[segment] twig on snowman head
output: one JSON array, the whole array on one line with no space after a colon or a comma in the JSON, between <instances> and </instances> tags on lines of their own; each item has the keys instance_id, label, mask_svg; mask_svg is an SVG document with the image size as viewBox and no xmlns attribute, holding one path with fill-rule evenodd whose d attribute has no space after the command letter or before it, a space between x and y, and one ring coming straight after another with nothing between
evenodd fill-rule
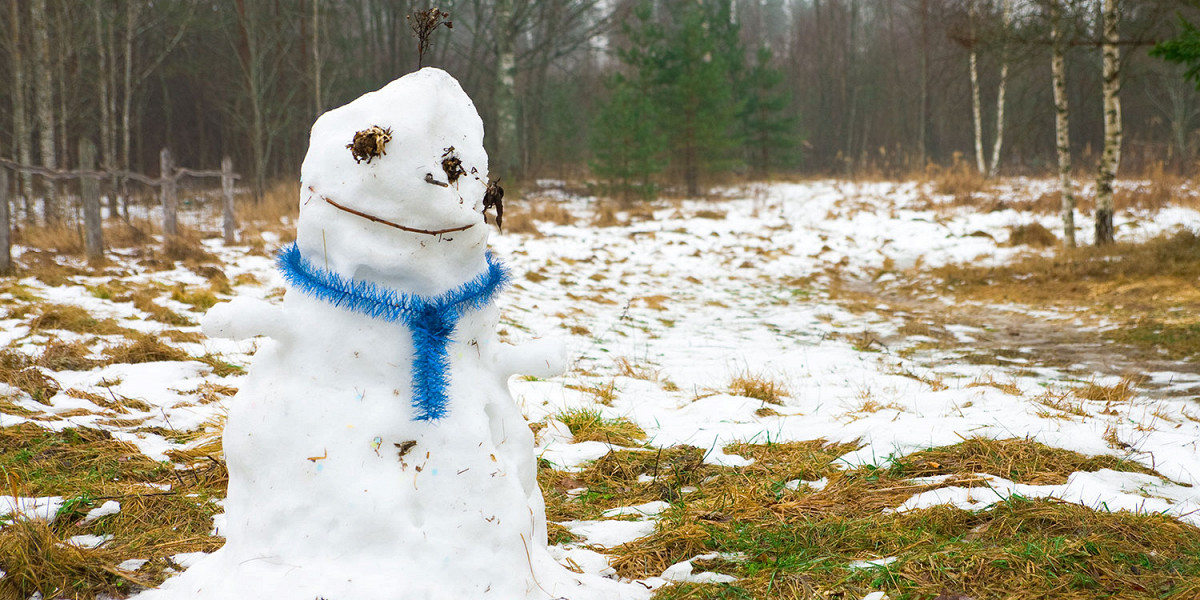
<instances>
[{"instance_id":1,"label":"twig on snowman head","mask_svg":"<svg viewBox=\"0 0 1200 600\"><path fill-rule=\"evenodd\" d=\"M407 232L424 234L434 236L439 236L448 233L463 231L474 226L474 223L462 226L452 228L437 230L429 230L404 226L386 220L342 205L327 197L317 194L313 188L309 185L309 191L337 209L341 210L368 220L402 230Z\"/></svg>"}]
</instances>

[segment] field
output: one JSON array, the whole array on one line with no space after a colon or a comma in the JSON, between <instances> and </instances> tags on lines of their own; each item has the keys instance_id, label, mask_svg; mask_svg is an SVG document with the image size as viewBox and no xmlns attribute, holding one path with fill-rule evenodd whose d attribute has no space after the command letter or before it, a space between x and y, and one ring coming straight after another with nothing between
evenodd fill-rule
<instances>
[{"instance_id":1,"label":"field","mask_svg":"<svg viewBox=\"0 0 1200 600\"><path fill-rule=\"evenodd\" d=\"M515 396L536 434L553 551L567 566L627 581L627 598L940 598L1195 598L1200 594L1200 300L1200 194L1185 181L1124 182L1118 194L1117 246L1092 249L1086 201L1076 250L1062 247L1057 194L1049 181L1012 179L989 184L944 173L922 182L792 182L729 187L704 200L666 200L627 206L596 200L555 181L542 182L512 204L491 244L515 274L502 302L501 339L515 344L548 334L567 339L572 367L562 378L512 380ZM0 279L0 524L0 599L121 597L156 584L220 546L225 473L219 438L226 406L252 362L257 343L207 339L196 324L207 308L240 295L278 301L284 291L271 254L291 237L293 191L283 186L253 214L243 215L244 243L225 247L213 216L196 211L184 242L163 248L149 225L114 232L108 264L89 268L71 231L24 231L15 277Z\"/></svg>"}]
</instances>

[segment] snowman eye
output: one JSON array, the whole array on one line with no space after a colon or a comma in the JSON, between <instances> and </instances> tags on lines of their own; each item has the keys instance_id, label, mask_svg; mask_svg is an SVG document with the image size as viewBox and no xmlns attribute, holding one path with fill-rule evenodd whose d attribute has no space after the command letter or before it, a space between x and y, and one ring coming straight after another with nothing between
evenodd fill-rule
<instances>
[{"instance_id":1,"label":"snowman eye","mask_svg":"<svg viewBox=\"0 0 1200 600\"><path fill-rule=\"evenodd\" d=\"M455 184L460 177L467 174L464 168L461 159L455 154L455 148L452 146L445 149L441 159L441 166L447 177L449 184Z\"/></svg>"}]
</instances>

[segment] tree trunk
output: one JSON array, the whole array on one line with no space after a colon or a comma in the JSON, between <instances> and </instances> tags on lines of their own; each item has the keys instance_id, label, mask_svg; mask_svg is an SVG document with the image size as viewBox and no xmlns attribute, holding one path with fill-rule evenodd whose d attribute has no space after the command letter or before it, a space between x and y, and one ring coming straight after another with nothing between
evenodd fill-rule
<instances>
[{"instance_id":1,"label":"tree trunk","mask_svg":"<svg viewBox=\"0 0 1200 600\"><path fill-rule=\"evenodd\" d=\"M122 134L121 143L121 170L132 170L131 163L131 113L133 89L133 78L132 71L134 27L137 19L137 15L134 8L135 2L126 4L123 75L123 89L121 123ZM123 178L120 183L120 194L122 202L122 213L126 219L129 215L129 195L127 189L127 183Z\"/></svg>"},{"instance_id":2,"label":"tree trunk","mask_svg":"<svg viewBox=\"0 0 1200 600\"><path fill-rule=\"evenodd\" d=\"M21 32L22 16L20 10L21 3L13 1L10 5L11 39L13 43L11 49L13 82L12 95L14 144L17 158L22 164L29 165L33 163L30 123L26 111L25 59L22 52L24 45ZM32 208L33 186L32 175L28 173L21 173L17 176L19 183L20 195L24 203L24 216L26 221L32 223L36 219Z\"/></svg>"},{"instance_id":3,"label":"tree trunk","mask_svg":"<svg viewBox=\"0 0 1200 600\"><path fill-rule=\"evenodd\" d=\"M53 94L53 77L50 59L49 38L49 25L46 12L46 0L31 0L31 9L34 43L36 55L35 93L37 98L36 107L42 166L52 169L57 168L54 136L55 132ZM61 220L54 179L44 178L44 218L47 224L56 224Z\"/></svg>"},{"instance_id":4,"label":"tree trunk","mask_svg":"<svg viewBox=\"0 0 1200 600\"><path fill-rule=\"evenodd\" d=\"M323 110L321 80L321 73L322 67L320 51L320 0L312 0L313 4L312 9L312 60L313 82L313 92L315 116L319 116Z\"/></svg>"},{"instance_id":5,"label":"tree trunk","mask_svg":"<svg viewBox=\"0 0 1200 600\"><path fill-rule=\"evenodd\" d=\"M160 191L160 197L163 210L163 230L165 241L170 244L172 238L178 235L177 224L177 218L176 183L174 179L174 169L171 154L167 148L163 148L160 153L160 176L162 180Z\"/></svg>"},{"instance_id":6,"label":"tree trunk","mask_svg":"<svg viewBox=\"0 0 1200 600\"><path fill-rule=\"evenodd\" d=\"M968 52L972 107L975 157L977 169L980 175L986 175L987 171L984 154L983 144L982 113L977 63L977 46L975 22L976 10L976 3L971 1L968 10L970 25L970 37Z\"/></svg>"},{"instance_id":7,"label":"tree trunk","mask_svg":"<svg viewBox=\"0 0 1200 600\"><path fill-rule=\"evenodd\" d=\"M997 93L996 123L995 134L991 163L987 174L989 178L996 176L1000 159L1004 135L1005 115L1005 101L1009 66L1007 42L1008 30L1011 20L1011 0L1004 0L1002 11L1003 38L1001 46L1001 63Z\"/></svg>"},{"instance_id":8,"label":"tree trunk","mask_svg":"<svg viewBox=\"0 0 1200 600\"><path fill-rule=\"evenodd\" d=\"M923 170L928 160L928 146L927 142L928 134L929 92L928 94L929 82L928 74L929 58L928 8L928 0L921 0L920 5L921 45L920 72L919 133L918 140L919 148L920 166Z\"/></svg>"},{"instance_id":9,"label":"tree trunk","mask_svg":"<svg viewBox=\"0 0 1200 600\"><path fill-rule=\"evenodd\" d=\"M228 156L224 156L221 164L222 172L223 210L223 234L225 244L230 245L236 243L236 223L234 209L234 185L232 159Z\"/></svg>"},{"instance_id":10,"label":"tree trunk","mask_svg":"<svg viewBox=\"0 0 1200 600\"><path fill-rule=\"evenodd\" d=\"M1118 29L1120 14L1116 0L1102 0L1102 20L1103 34L1101 48L1103 64L1102 83L1104 119L1104 149L1099 165L1097 179L1097 206L1095 220L1095 243L1099 246L1114 243L1113 218L1114 214L1113 185L1119 165L1122 139L1121 110L1119 95L1119 65Z\"/></svg>"},{"instance_id":11,"label":"tree trunk","mask_svg":"<svg viewBox=\"0 0 1200 600\"><path fill-rule=\"evenodd\" d=\"M11 223L9 205L9 193L8 170L0 167L0 275L7 275L12 272L11 249Z\"/></svg>"},{"instance_id":12,"label":"tree trunk","mask_svg":"<svg viewBox=\"0 0 1200 600\"><path fill-rule=\"evenodd\" d=\"M84 218L84 234L85 251L90 264L97 265L103 261L103 241L99 182L98 178L84 177L81 181L81 190ZM79 163L82 170L94 170L96 163L96 146L89 140L83 137L79 142Z\"/></svg>"},{"instance_id":13,"label":"tree trunk","mask_svg":"<svg viewBox=\"0 0 1200 600\"><path fill-rule=\"evenodd\" d=\"M977 53L973 45L969 51L969 64L972 95L972 102L974 134L974 145L977 169L981 176L988 172L985 163L983 144L982 117L980 90L977 67Z\"/></svg>"},{"instance_id":14,"label":"tree trunk","mask_svg":"<svg viewBox=\"0 0 1200 600\"><path fill-rule=\"evenodd\" d=\"M505 178L512 183L516 178L514 171L518 163L517 126L517 113L515 83L515 34L513 24L513 0L498 0L495 10L497 50L495 103L496 113L497 154L491 162L493 174Z\"/></svg>"},{"instance_id":15,"label":"tree trunk","mask_svg":"<svg viewBox=\"0 0 1200 600\"><path fill-rule=\"evenodd\" d=\"M1051 66L1053 95L1055 106L1055 122L1056 144L1064 239L1065 244L1069 247L1076 247L1075 230L1075 200L1071 178L1071 152L1069 134L1069 108L1065 74L1064 45L1062 26L1062 11L1061 0L1052 0L1050 6L1050 15L1052 46Z\"/></svg>"},{"instance_id":16,"label":"tree trunk","mask_svg":"<svg viewBox=\"0 0 1200 600\"><path fill-rule=\"evenodd\" d=\"M102 12L102 2L95 2L93 6L97 55L97 74L100 109L100 132L99 165L104 170L112 170L115 160L115 133L116 127L110 83L116 83L113 75L110 48L109 44L112 43L112 33L110 21ZM117 215L117 199L116 194L109 193L110 215Z\"/></svg>"}]
</instances>

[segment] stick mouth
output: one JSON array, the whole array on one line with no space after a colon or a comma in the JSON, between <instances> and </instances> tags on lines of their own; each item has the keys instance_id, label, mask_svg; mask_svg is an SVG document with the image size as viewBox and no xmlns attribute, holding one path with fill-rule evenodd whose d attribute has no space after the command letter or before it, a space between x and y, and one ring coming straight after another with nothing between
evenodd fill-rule
<instances>
[{"instance_id":1,"label":"stick mouth","mask_svg":"<svg viewBox=\"0 0 1200 600\"><path fill-rule=\"evenodd\" d=\"M367 220L394 228L406 232L422 234L433 236L438 236L449 233L463 231L475 226L475 223L445 229L433 230L411 227L392 222L373 215L350 208L336 202L330 198L317 193L313 187L309 185L308 190L319 198L335 208Z\"/></svg>"}]
</instances>

